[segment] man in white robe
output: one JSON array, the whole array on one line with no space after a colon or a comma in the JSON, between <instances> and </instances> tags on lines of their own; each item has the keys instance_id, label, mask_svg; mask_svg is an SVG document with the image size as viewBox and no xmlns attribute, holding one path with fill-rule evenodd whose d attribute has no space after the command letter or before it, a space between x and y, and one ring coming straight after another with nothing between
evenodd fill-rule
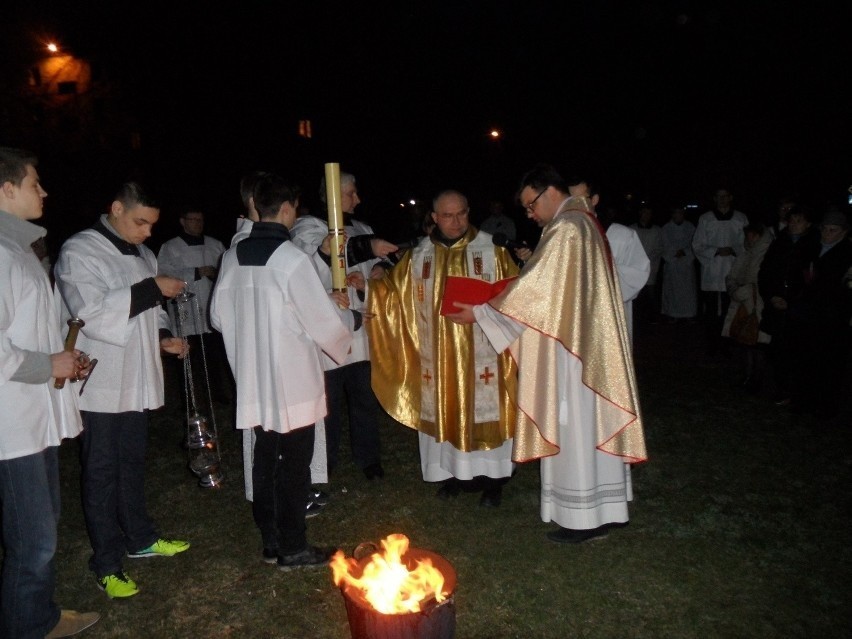
<instances>
[{"instance_id":1,"label":"man in white robe","mask_svg":"<svg viewBox=\"0 0 852 639\"><path fill-rule=\"evenodd\" d=\"M54 387L54 378L74 378L81 369L80 350L64 351L58 316L49 280L31 246L46 233L45 229L29 222L42 217L44 192L36 169L37 159L31 152L0 146L0 412L0 518L4 548L0 586L0 637L65 637L79 633L98 621L99 614L62 610L54 601L56 575L54 558L58 538L57 527L60 514L60 490L58 452L62 439L77 437L82 426L76 400L78 385L66 383L60 390Z\"/></svg>"},{"instance_id":2,"label":"man in white robe","mask_svg":"<svg viewBox=\"0 0 852 639\"><path fill-rule=\"evenodd\" d=\"M708 349L712 354L720 346L723 321L731 301L726 288L726 278L737 256L744 252L745 237L743 229L748 223L747 216L732 207L733 196L727 188L718 188L713 197L715 208L701 215L691 244L701 267L700 281L702 312Z\"/></svg>"},{"instance_id":3,"label":"man in white robe","mask_svg":"<svg viewBox=\"0 0 852 639\"><path fill-rule=\"evenodd\" d=\"M233 398L233 383L226 365L224 348L220 334L210 328L208 316L210 294L218 272L218 262L225 248L219 240L204 234L204 212L191 208L184 211L179 219L182 230L181 234L164 242L158 253L158 272L187 282L187 292L192 294L191 298L170 301L166 306L171 322L172 333L188 338L191 350L192 368L195 386L193 397L198 397L205 401L216 401L222 404L230 404Z\"/></svg>"},{"instance_id":4,"label":"man in white robe","mask_svg":"<svg viewBox=\"0 0 852 639\"><path fill-rule=\"evenodd\" d=\"M185 358L188 351L185 340L170 335L168 318L161 302L175 296L187 285L183 280L158 274L156 256L144 245L160 215L159 203L147 189L135 181L122 184L107 214L101 216L94 226L71 237L62 246L55 268L57 291L61 296L64 318L77 317L85 322L78 339L79 348L99 360L80 399L84 428L81 451L84 513L93 551L89 564L100 586L110 598L128 598L140 592L135 582L123 572L123 559L174 555L189 549L189 542L162 538L147 511L144 490L144 476L149 412L164 404L164 383L160 350Z\"/></svg>"},{"instance_id":5,"label":"man in white robe","mask_svg":"<svg viewBox=\"0 0 852 639\"><path fill-rule=\"evenodd\" d=\"M650 261L638 235L633 229L622 224L608 220L603 220L602 224L611 249L622 298L627 329L631 344L633 343L633 301L640 293L648 281L651 269ZM585 179L574 177L569 182L569 195L588 198L592 212L597 216L596 210L600 197L593 185Z\"/></svg>"},{"instance_id":6,"label":"man in white robe","mask_svg":"<svg viewBox=\"0 0 852 639\"><path fill-rule=\"evenodd\" d=\"M697 302L695 258L692 248L692 241L695 231L695 225L685 219L684 209L678 207L672 210L671 219L661 228L663 250L662 315L675 320L695 318L697 311Z\"/></svg>"},{"instance_id":7,"label":"man in white robe","mask_svg":"<svg viewBox=\"0 0 852 639\"><path fill-rule=\"evenodd\" d=\"M379 427L380 408L370 384L370 353L366 331L357 331L351 349L344 363L337 364L327 360L325 370L326 390L329 402L329 412L325 419L325 432L328 470L331 474L337 466L344 422L348 422L352 459L368 480L384 477L384 469L381 463L381 447ZM353 216L360 201L355 176L345 172L340 174L340 201L345 223L344 229L347 239L347 273L360 273L363 278L381 277L390 265L372 254L372 240L377 240L371 227ZM329 233L327 220L311 215L298 217L292 231L292 242L310 256L315 256ZM365 306L363 294L349 287L349 309L361 312ZM325 203L326 193L324 178L320 188L321 199ZM397 246L387 243L385 254L396 250ZM360 249L356 251L353 243L358 243Z\"/></svg>"},{"instance_id":8,"label":"man in white robe","mask_svg":"<svg viewBox=\"0 0 852 639\"><path fill-rule=\"evenodd\" d=\"M224 245L217 239L204 234L204 215L201 211L190 209L182 213L179 221L183 230L181 234L164 242L160 248L158 255L158 269L161 274L169 275L187 282L187 292L194 294L195 298L190 308L190 316L181 320L182 335L186 336L207 333L211 331L208 317L209 297L218 272L218 262L225 249ZM174 304L170 303L167 307L172 323L172 333L177 335L178 331L174 311Z\"/></svg>"},{"instance_id":9,"label":"man in white robe","mask_svg":"<svg viewBox=\"0 0 852 639\"><path fill-rule=\"evenodd\" d=\"M406 254L384 279L368 284L368 311L373 317L368 324L373 364L373 385L383 407L396 421L418 430L423 479L428 482L443 482L437 496L445 498L457 495L463 490L482 490L481 505L491 507L500 505L502 488L514 469L511 459L515 369L509 357L496 353L478 327L459 327L439 314L447 276L452 275L493 282L517 275L517 268L506 249L493 245L492 236L470 226L468 200L457 191L446 191L434 199L432 216L437 228Z\"/></svg>"},{"instance_id":10,"label":"man in white robe","mask_svg":"<svg viewBox=\"0 0 852 639\"><path fill-rule=\"evenodd\" d=\"M523 177L519 198L529 217L544 229L540 242L518 278L489 303L479 305L457 304L461 311L447 317L464 324L476 321L497 350L508 349L518 365L517 421L513 459L518 462L541 459L541 520L554 521L561 527L546 536L557 543L578 543L608 535L609 529L627 524L632 489L629 464L646 460L646 456L631 349L624 318L624 310L608 246L601 228L586 197L569 197L567 184L551 166L538 166Z\"/></svg>"},{"instance_id":11,"label":"man in white robe","mask_svg":"<svg viewBox=\"0 0 852 639\"><path fill-rule=\"evenodd\" d=\"M253 516L261 534L264 560L285 570L326 565L331 551L308 544L305 519L311 477L310 464L314 449L315 423L326 415L326 398L320 357L322 350L339 362L344 360L352 341L352 332L340 318L337 308L326 293L308 257L291 243L289 231L296 219L297 191L277 175L259 177L254 189L254 205L259 215L248 236L225 253L211 303L211 326L222 332L229 361L237 382L236 428L255 430L255 443L252 468Z\"/></svg>"}]
</instances>

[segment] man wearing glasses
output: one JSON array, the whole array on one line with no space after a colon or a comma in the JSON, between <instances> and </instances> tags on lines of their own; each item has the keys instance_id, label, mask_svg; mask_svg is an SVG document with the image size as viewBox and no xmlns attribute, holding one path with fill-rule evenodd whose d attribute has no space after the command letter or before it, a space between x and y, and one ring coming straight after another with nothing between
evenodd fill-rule
<instances>
[{"instance_id":1,"label":"man wearing glasses","mask_svg":"<svg viewBox=\"0 0 852 639\"><path fill-rule=\"evenodd\" d=\"M373 386L381 404L394 419L419 431L421 466L425 482L442 482L437 496L446 499L464 492L482 491L480 506L495 507L501 503L502 487L513 471L511 457L514 416L515 367L508 355L496 352L477 326L459 326L439 313L447 276L461 276L492 283L517 274L517 268L506 249L493 245L492 236L470 226L468 199L458 191L446 191L435 197L431 216L437 226L399 261L383 280L369 282L368 311L375 317L367 323L373 366Z\"/></svg>"},{"instance_id":2,"label":"man wearing glasses","mask_svg":"<svg viewBox=\"0 0 852 639\"><path fill-rule=\"evenodd\" d=\"M630 344L612 258L602 229L585 197L570 197L568 185L552 167L541 164L523 176L518 197L529 218L543 228L541 239L519 277L498 297L482 305L456 304L460 311L447 317L461 324L476 322L498 352L508 350L518 365L517 419L513 457L515 463L541 459L541 517L544 522L555 521L560 527L546 535L556 543L579 543L607 535L611 528L624 526L628 520L627 502L633 500L629 464L647 459Z\"/></svg>"}]
</instances>

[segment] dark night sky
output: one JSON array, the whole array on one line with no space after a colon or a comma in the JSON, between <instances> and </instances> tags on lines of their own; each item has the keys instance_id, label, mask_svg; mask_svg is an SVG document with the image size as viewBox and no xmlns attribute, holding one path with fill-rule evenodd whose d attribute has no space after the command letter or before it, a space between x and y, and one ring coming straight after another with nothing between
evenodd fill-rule
<instances>
[{"instance_id":1,"label":"dark night sky","mask_svg":"<svg viewBox=\"0 0 852 639\"><path fill-rule=\"evenodd\" d=\"M313 193L324 162L337 161L357 175L365 212L379 228L399 214L393 203L408 197L428 198L441 188L457 187L479 200L492 195L511 196L522 172L538 161L554 162L563 170L591 175L614 200L627 189L660 204L705 200L721 180L730 186L743 212L763 215L779 195L791 191L821 207L829 199L839 202L852 182L848 21L822 3L626 1L540 2L401 2L379 9L360 3L231 2L224 8L175 2L167 9L139 3L51 3L32 0L11 23L22 34L49 34L117 80L139 115L146 156L158 178L183 197L200 192L230 217L239 210L238 181L244 171L268 167L287 172ZM316 136L308 146L292 139L296 119L311 118ZM486 131L495 126L506 132L500 143L489 140Z\"/></svg>"}]
</instances>

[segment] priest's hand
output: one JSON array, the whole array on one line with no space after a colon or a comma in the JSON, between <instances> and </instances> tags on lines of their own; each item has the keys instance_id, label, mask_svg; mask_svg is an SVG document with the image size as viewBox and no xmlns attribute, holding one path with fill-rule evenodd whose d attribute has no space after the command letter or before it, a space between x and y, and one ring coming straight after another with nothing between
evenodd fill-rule
<instances>
[{"instance_id":1,"label":"priest's hand","mask_svg":"<svg viewBox=\"0 0 852 639\"><path fill-rule=\"evenodd\" d=\"M167 353L177 355L179 360L185 358L189 352L189 345L186 339L174 337L164 338L160 340L160 345L162 350Z\"/></svg>"},{"instance_id":2,"label":"priest's hand","mask_svg":"<svg viewBox=\"0 0 852 639\"><path fill-rule=\"evenodd\" d=\"M375 257L386 257L390 254L395 253L400 250L398 246L388 241L379 238L375 238L370 240L371 249Z\"/></svg>"},{"instance_id":3,"label":"priest's hand","mask_svg":"<svg viewBox=\"0 0 852 639\"><path fill-rule=\"evenodd\" d=\"M372 267L370 274L370 279L382 279L388 271L387 265L384 263L378 263Z\"/></svg>"},{"instance_id":4,"label":"priest's hand","mask_svg":"<svg viewBox=\"0 0 852 639\"><path fill-rule=\"evenodd\" d=\"M454 306L460 309L459 312L447 314L446 318L458 324L471 324L476 321L473 312L473 305L461 302L454 302Z\"/></svg>"},{"instance_id":5,"label":"priest's hand","mask_svg":"<svg viewBox=\"0 0 852 639\"><path fill-rule=\"evenodd\" d=\"M518 248L514 249L514 253L519 261L524 262L528 261L532 254L532 250L525 246L523 246Z\"/></svg>"}]
</instances>

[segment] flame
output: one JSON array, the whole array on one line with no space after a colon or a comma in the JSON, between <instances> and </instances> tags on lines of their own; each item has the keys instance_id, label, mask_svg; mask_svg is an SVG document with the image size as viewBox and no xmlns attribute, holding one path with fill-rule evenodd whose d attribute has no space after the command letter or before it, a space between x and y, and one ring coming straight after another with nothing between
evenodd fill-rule
<instances>
[{"instance_id":1,"label":"flame","mask_svg":"<svg viewBox=\"0 0 852 639\"><path fill-rule=\"evenodd\" d=\"M353 573L360 563L354 558L346 559L342 550L335 553L330 562L335 585L340 586L345 583L361 591L368 602L378 611L385 614L395 614L421 611L421 603L429 602L433 597L439 603L447 597L442 591L445 579L443 574L433 566L431 559L416 560L416 568L409 570L402 560L409 547L409 538L402 534L392 534L381 541L383 551L374 553L364 567L362 577L356 578Z\"/></svg>"}]
</instances>

